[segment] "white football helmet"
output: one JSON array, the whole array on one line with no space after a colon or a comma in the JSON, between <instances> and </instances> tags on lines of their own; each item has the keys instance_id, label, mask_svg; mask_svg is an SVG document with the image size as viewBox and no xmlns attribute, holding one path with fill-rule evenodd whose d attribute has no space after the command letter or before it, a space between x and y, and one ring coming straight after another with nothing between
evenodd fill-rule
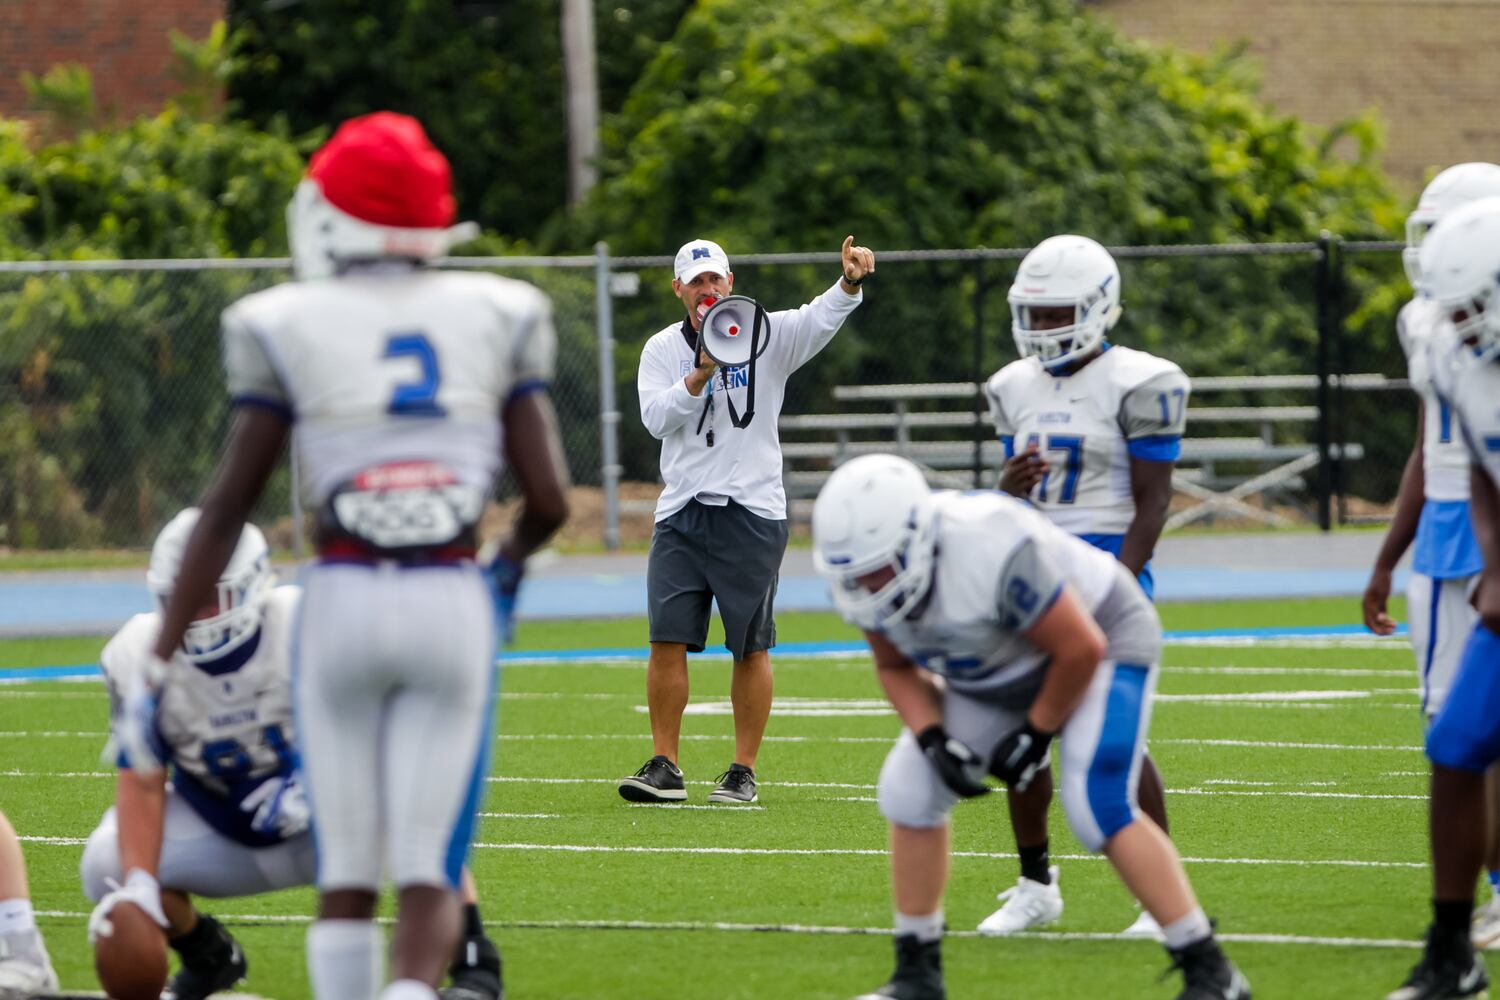
<instances>
[{"instance_id":1,"label":"white football helmet","mask_svg":"<svg viewBox=\"0 0 1500 1000\"><path fill-rule=\"evenodd\" d=\"M1469 162L1455 165L1440 172L1424 189L1415 208L1407 218L1406 227L1407 246L1403 252L1403 264L1412 287L1420 291L1423 274L1420 262L1420 248L1427 234L1442 216L1462 205L1482 198L1500 195L1500 165L1487 162Z\"/></svg>"},{"instance_id":2,"label":"white football helmet","mask_svg":"<svg viewBox=\"0 0 1500 1000\"><path fill-rule=\"evenodd\" d=\"M1484 362L1500 356L1500 262L1500 197L1487 197L1460 206L1445 214L1421 245L1419 265L1421 269L1423 294L1437 302L1452 325L1456 337L1472 346L1474 355Z\"/></svg>"},{"instance_id":3,"label":"white football helmet","mask_svg":"<svg viewBox=\"0 0 1500 1000\"><path fill-rule=\"evenodd\" d=\"M451 246L477 236L479 228L471 222L452 226L455 210L450 167L444 155L432 145L418 120L409 116L380 110L341 123L332 138L312 156L306 178L300 184L288 208L288 233L296 275L303 280L330 276L350 261L390 258L427 261L447 254Z\"/></svg>"},{"instance_id":4,"label":"white football helmet","mask_svg":"<svg viewBox=\"0 0 1500 1000\"><path fill-rule=\"evenodd\" d=\"M191 622L183 638L183 652L190 660L200 663L211 662L238 648L255 634L261 623L264 606L275 583L268 544L261 530L248 522L243 529L238 543L217 585L217 613ZM147 584L158 604L159 610L164 611L178 575L187 542L201 514L198 508L186 508L177 514L161 531L153 544L147 572Z\"/></svg>"},{"instance_id":5,"label":"white football helmet","mask_svg":"<svg viewBox=\"0 0 1500 1000\"><path fill-rule=\"evenodd\" d=\"M876 454L854 458L833 472L815 502L812 518L814 568L829 582L835 607L846 620L864 629L879 630L909 615L927 593L932 581L935 551L936 521L931 491L921 471L912 462L894 455ZM887 567L895 572L891 580L872 593L861 584L858 578Z\"/></svg>"},{"instance_id":6,"label":"white football helmet","mask_svg":"<svg viewBox=\"0 0 1500 1000\"><path fill-rule=\"evenodd\" d=\"M447 255L451 247L475 238L480 233L477 224L468 222L442 228L414 228L383 226L363 221L341 210L328 201L320 184L313 179L303 179L287 209L288 233L295 275L304 281L333 276L348 262L392 258L429 261Z\"/></svg>"},{"instance_id":7,"label":"white football helmet","mask_svg":"<svg viewBox=\"0 0 1500 1000\"><path fill-rule=\"evenodd\" d=\"M1093 351L1118 321L1122 312L1120 274L1115 261L1105 248L1090 238L1074 235L1058 235L1045 240L1030 251L1022 261L1008 296L1013 318L1013 337L1021 357L1037 357L1048 370L1068 364ZM1069 326L1050 329L1033 329L1031 311L1032 307L1073 307L1075 321Z\"/></svg>"}]
</instances>

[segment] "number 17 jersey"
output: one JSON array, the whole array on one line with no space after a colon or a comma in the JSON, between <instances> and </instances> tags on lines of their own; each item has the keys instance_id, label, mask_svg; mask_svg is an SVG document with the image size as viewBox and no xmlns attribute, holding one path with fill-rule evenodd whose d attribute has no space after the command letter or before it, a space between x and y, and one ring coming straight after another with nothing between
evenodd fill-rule
<instances>
[{"instance_id":1,"label":"number 17 jersey","mask_svg":"<svg viewBox=\"0 0 1500 1000\"><path fill-rule=\"evenodd\" d=\"M1024 358L1007 365L990 378L985 387L992 418L1007 458L1034 444L1050 469L1033 489L1028 499L1060 527L1077 536L1122 535L1136 516L1130 485L1130 458L1171 462L1179 456L1190 383L1178 365L1145 352L1112 345L1071 375L1052 375L1034 358Z\"/></svg>"},{"instance_id":2,"label":"number 17 jersey","mask_svg":"<svg viewBox=\"0 0 1500 1000\"><path fill-rule=\"evenodd\" d=\"M545 385L551 374L556 342L549 299L530 284L489 274L430 270L393 263L358 268L330 280L288 283L242 298L223 317L224 354L230 393L236 405L262 405L295 419L303 495L312 509L320 509L337 494L357 501L402 492L442 493L459 520L476 518L501 466L501 410L511 397ZM339 515L362 536L399 545L431 541L388 527L389 539L365 529L370 513L354 504Z\"/></svg>"}]
</instances>

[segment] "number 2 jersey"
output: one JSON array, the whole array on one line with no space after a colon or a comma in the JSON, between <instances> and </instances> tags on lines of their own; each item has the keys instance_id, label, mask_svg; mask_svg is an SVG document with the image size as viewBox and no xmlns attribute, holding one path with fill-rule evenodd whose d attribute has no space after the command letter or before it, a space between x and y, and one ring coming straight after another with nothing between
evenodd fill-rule
<instances>
[{"instance_id":1,"label":"number 2 jersey","mask_svg":"<svg viewBox=\"0 0 1500 1000\"><path fill-rule=\"evenodd\" d=\"M223 320L224 354L230 392L235 404L269 406L294 420L303 494L325 530L330 516L341 530L380 550L449 544L475 524L501 465L501 411L511 397L544 387L552 372L556 341L549 299L529 284L488 274L441 271L388 263L354 268L336 279L288 283L245 297L226 310Z\"/></svg>"},{"instance_id":2,"label":"number 2 jersey","mask_svg":"<svg viewBox=\"0 0 1500 1000\"><path fill-rule=\"evenodd\" d=\"M228 838L255 848L278 843L278 837L257 833L249 827L254 812L239 809L241 801L268 778L291 773L294 764L290 671L291 634L301 589L284 585L269 592L259 630L250 640L217 661L198 665L180 654L172 658L160 699L158 730L177 792L209 825ZM162 623L159 613L133 615L105 647L99 658L110 695L112 717L119 715L120 695L133 675L147 668Z\"/></svg>"},{"instance_id":3,"label":"number 2 jersey","mask_svg":"<svg viewBox=\"0 0 1500 1000\"><path fill-rule=\"evenodd\" d=\"M909 616L881 630L887 640L920 667L945 677L949 687L971 697L1015 707L1029 706L1044 679L1047 656L1023 635L1050 609L1067 584L1106 634L1110 659L1149 666L1160 658L1160 625L1154 609L1128 571L1109 554L1068 533L1016 498L996 492L944 492L934 495L937 524L933 579L925 604Z\"/></svg>"},{"instance_id":4,"label":"number 2 jersey","mask_svg":"<svg viewBox=\"0 0 1500 1000\"><path fill-rule=\"evenodd\" d=\"M1050 469L1028 497L1055 524L1117 554L1119 541L1136 515L1130 484L1130 458L1172 463L1180 453L1190 381L1176 364L1148 353L1111 344L1084 367L1069 375L1053 375L1036 358L1024 358L1007 365L989 379L985 389L992 417L1007 459L1034 443Z\"/></svg>"},{"instance_id":5,"label":"number 2 jersey","mask_svg":"<svg viewBox=\"0 0 1500 1000\"><path fill-rule=\"evenodd\" d=\"M1446 363L1439 355L1452 349L1452 339L1442 334L1443 317L1436 301L1418 298L1406 304L1397 316L1397 335L1408 361L1408 376L1423 408L1423 452L1424 502L1413 544L1413 570L1436 579L1462 578L1480 571L1483 559L1472 531L1469 508L1469 459L1456 418L1435 385L1435 369Z\"/></svg>"}]
</instances>

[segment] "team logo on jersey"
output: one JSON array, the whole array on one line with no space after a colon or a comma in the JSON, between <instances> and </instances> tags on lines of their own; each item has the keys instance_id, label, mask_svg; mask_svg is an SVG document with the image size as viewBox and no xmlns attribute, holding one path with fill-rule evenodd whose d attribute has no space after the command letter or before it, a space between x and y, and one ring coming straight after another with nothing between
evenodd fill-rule
<instances>
[{"instance_id":1,"label":"team logo on jersey","mask_svg":"<svg viewBox=\"0 0 1500 1000\"><path fill-rule=\"evenodd\" d=\"M748 385L748 366L740 365L720 369L722 379L715 379L715 386L730 389L743 388ZM681 360L680 365L681 374L685 376L691 372L695 366L691 360Z\"/></svg>"}]
</instances>

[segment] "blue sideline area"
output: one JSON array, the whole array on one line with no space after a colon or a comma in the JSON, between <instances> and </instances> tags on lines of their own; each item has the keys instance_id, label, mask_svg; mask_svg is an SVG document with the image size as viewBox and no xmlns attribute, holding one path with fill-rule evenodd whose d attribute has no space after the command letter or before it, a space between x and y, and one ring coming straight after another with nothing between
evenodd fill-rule
<instances>
[{"instance_id":1,"label":"blue sideline area","mask_svg":"<svg viewBox=\"0 0 1500 1000\"><path fill-rule=\"evenodd\" d=\"M153 610L142 579L137 574L110 574L101 580L84 574L14 574L0 581L0 637L52 635L109 635L132 615ZM1156 599L1160 602L1359 595L1364 587L1367 571L1360 569L1278 569L1158 566L1156 570ZM521 595L521 615L532 618L559 619L626 617L643 615L645 603L644 574L546 574L528 579ZM777 608L786 611L831 611L825 584L817 576L783 574L778 588ZM1394 592L1403 593L1407 575L1398 573Z\"/></svg>"},{"instance_id":2,"label":"blue sideline area","mask_svg":"<svg viewBox=\"0 0 1500 1000\"><path fill-rule=\"evenodd\" d=\"M1306 639L1369 636L1361 625L1333 625L1278 628L1229 629L1166 631L1166 640L1235 640ZM526 650L503 653L499 658L499 664L540 664L618 660L645 660L646 648L642 646L566 650ZM84 680L100 677L99 668L93 664L0 669L0 682L55 680ZM802 642L778 644L775 655L787 657L841 656L860 653L867 647L861 642ZM721 648L711 648L702 653L689 654L695 660L728 660L731 654ZM1398 627L1397 636L1406 636L1405 625Z\"/></svg>"}]
</instances>

